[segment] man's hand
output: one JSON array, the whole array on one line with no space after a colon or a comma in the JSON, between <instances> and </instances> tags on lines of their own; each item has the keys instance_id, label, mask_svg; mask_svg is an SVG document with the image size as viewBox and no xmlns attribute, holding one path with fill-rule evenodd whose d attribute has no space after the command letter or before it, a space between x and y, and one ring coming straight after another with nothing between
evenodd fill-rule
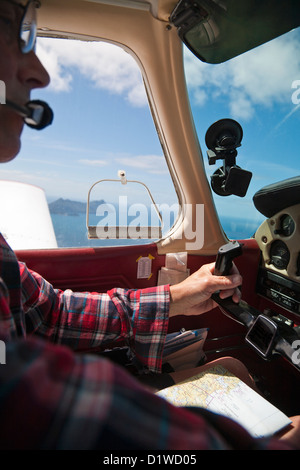
<instances>
[{"instance_id":1,"label":"man's hand","mask_svg":"<svg viewBox=\"0 0 300 470\"><path fill-rule=\"evenodd\" d=\"M198 315L206 312L218 305L211 299L211 295L216 291L220 291L220 297L225 298L232 297L233 301L238 303L241 296L238 286L242 285L242 278L234 264L230 275L226 276L214 276L214 271L215 263L204 265L197 271L182 282L170 287L171 302L170 305L170 317L181 314L184 315Z\"/></svg>"}]
</instances>

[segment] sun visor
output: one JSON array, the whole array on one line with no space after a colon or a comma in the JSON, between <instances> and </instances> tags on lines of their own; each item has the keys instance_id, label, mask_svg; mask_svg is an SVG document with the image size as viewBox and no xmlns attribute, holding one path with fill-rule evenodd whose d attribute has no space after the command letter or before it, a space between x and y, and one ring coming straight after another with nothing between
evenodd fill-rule
<instances>
[{"instance_id":1,"label":"sun visor","mask_svg":"<svg viewBox=\"0 0 300 470\"><path fill-rule=\"evenodd\" d=\"M204 62L213 63L221 63L254 48L279 36L299 26L300 22L300 4L299 0L210 0L181 0L174 9L170 17L170 22L177 27L180 38L193 53Z\"/></svg>"}]
</instances>

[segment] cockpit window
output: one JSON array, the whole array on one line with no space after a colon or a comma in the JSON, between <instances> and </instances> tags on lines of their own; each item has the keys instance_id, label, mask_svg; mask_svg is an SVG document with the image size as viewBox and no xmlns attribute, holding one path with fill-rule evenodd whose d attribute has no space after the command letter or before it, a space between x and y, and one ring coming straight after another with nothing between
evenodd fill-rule
<instances>
[{"instance_id":1,"label":"cockpit window","mask_svg":"<svg viewBox=\"0 0 300 470\"><path fill-rule=\"evenodd\" d=\"M149 240L87 240L86 209L89 189L96 181L104 179L119 179L118 171L125 171L127 179L141 181L148 187L158 208L166 207L170 209L164 218L164 232L174 223L178 208L176 195L150 111L140 70L134 58L120 47L102 42L88 42L76 40L48 38L39 38L37 42L37 53L51 77L51 85L46 89L33 91L33 99L42 99L50 104L54 112L54 120L51 126L40 132L24 128L22 152L16 159L3 167L1 179L12 180L38 186L44 190L49 207L58 247L81 246L102 246L135 243L149 243ZM144 188L136 185L125 185L119 184L104 184L98 187L91 196L90 216L94 225L104 219L104 223L124 222L157 226L159 222L148 195ZM44 247L37 244L38 249ZM16 249L24 247L12 246Z\"/></svg>"},{"instance_id":2,"label":"cockpit window","mask_svg":"<svg viewBox=\"0 0 300 470\"><path fill-rule=\"evenodd\" d=\"M216 121L226 118L235 119L243 128L243 138L237 154L236 164L253 174L246 196L240 197L232 195L223 197L213 193L218 213L226 233L231 238L250 238L264 217L255 209L252 199L255 192L265 186L300 174L298 135L300 119L300 30L299 28L223 64L209 64L201 62L186 48L185 53L185 69L193 114L203 153L204 161L209 181L215 171L221 166L222 162L218 161L213 165L209 165L206 152L205 135L208 128Z\"/></svg>"}]
</instances>

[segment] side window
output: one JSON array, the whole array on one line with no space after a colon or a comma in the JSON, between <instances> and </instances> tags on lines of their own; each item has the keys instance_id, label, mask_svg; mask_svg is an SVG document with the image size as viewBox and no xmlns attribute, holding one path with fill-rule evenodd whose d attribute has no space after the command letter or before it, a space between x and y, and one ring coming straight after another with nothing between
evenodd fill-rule
<instances>
[{"instance_id":1,"label":"side window","mask_svg":"<svg viewBox=\"0 0 300 470\"><path fill-rule=\"evenodd\" d=\"M51 38L38 38L37 54L52 78L48 89L33 90L32 98L45 100L54 110L54 120L51 126L41 131L24 128L21 152L15 160L3 166L1 179L21 183L23 189L28 184L44 194L49 208L51 219L46 222L49 232L53 224L54 240L45 242L45 247L56 245L60 247L95 246L135 243L149 243L149 240L137 240L133 238L116 240L91 240L87 239L86 214L88 194L91 187L95 182L105 180L95 187L90 196L90 217L92 225L122 224L159 226L160 222L145 186L135 183L121 184L119 170L126 172L126 180L143 182L149 189L158 208L169 207L163 231L167 231L176 216L177 198L150 112L141 74L137 64L133 57L117 46L105 43ZM11 244L14 249L27 248L25 239L22 246ZM32 244L38 248L43 248L43 240ZM37 226L41 225L41 218L32 214L32 218L39 218ZM28 202L28 211L34 206ZM111 183L106 180L118 180ZM19 204L16 199L16 211ZM9 242L9 228L7 234Z\"/></svg>"},{"instance_id":2,"label":"side window","mask_svg":"<svg viewBox=\"0 0 300 470\"><path fill-rule=\"evenodd\" d=\"M214 200L224 229L229 238L250 238L265 217L255 209L252 199L255 192L267 185L271 184L299 175L299 151L298 147L300 70L299 54L300 40L300 29L298 28L282 36L224 63L215 65L201 62L189 51L185 48L185 68L192 110L199 137L209 182L214 172L224 163L218 159L214 165L209 165L206 150L205 134L208 128L215 122L225 118L235 119L243 128L243 137L236 161L237 165L253 174L246 196L242 197L232 195L224 197L213 193Z\"/></svg>"}]
</instances>

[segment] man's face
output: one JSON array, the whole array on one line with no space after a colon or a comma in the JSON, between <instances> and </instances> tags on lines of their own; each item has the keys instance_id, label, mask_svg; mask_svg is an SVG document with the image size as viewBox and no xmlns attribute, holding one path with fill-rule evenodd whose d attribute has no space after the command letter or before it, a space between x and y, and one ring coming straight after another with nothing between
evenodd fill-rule
<instances>
[{"instance_id":1,"label":"man's face","mask_svg":"<svg viewBox=\"0 0 300 470\"><path fill-rule=\"evenodd\" d=\"M0 79L4 82L6 90L6 98L20 105L24 105L29 100L31 90L35 88L40 88L46 86L49 82L49 78L48 74L38 59L33 51L26 54L21 52L19 38L20 23L24 12L24 9L8 0L0 0ZM23 127L23 118L3 104L0 104L0 162L5 162L14 158L20 150L20 138ZM17 2L21 5L25 2Z\"/></svg>"}]
</instances>

